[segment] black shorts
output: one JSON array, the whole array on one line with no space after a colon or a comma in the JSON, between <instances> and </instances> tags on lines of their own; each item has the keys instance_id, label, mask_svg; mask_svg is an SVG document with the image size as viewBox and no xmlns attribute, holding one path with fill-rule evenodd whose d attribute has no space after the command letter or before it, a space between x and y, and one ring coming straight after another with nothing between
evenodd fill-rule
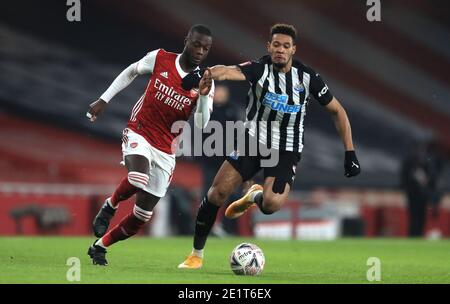
<instances>
[{"instance_id":1,"label":"black shorts","mask_svg":"<svg viewBox=\"0 0 450 304\"><path fill-rule=\"evenodd\" d=\"M301 153L286 151L279 151L279 156L278 161L274 166L268 167L261 167L261 161L269 158L258 155L256 156L250 156L246 154L241 156L235 152L225 158L239 173L244 181L248 181L262 169L264 174L264 179L268 177L275 177L275 180L273 189L275 193L283 193L286 183L292 187L292 184L295 178L296 168L301 158Z\"/></svg>"}]
</instances>

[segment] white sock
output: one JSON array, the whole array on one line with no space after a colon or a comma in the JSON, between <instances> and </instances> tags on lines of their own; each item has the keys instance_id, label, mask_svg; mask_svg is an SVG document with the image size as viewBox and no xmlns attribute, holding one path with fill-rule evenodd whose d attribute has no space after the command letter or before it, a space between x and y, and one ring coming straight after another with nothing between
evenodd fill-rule
<instances>
[{"instance_id":1,"label":"white sock","mask_svg":"<svg viewBox=\"0 0 450 304\"><path fill-rule=\"evenodd\" d=\"M203 254L204 250L202 249L203 250L198 250L194 248L193 249L191 254L198 257L203 258Z\"/></svg>"},{"instance_id":2,"label":"white sock","mask_svg":"<svg viewBox=\"0 0 450 304\"><path fill-rule=\"evenodd\" d=\"M111 207L114 209L117 209L118 208L118 204L117 206L113 206L110 200L111 200L111 197L110 197L106 199L106 203Z\"/></svg>"},{"instance_id":3,"label":"white sock","mask_svg":"<svg viewBox=\"0 0 450 304\"><path fill-rule=\"evenodd\" d=\"M95 245L97 245L101 247L106 249L107 247L103 244L102 239L101 237L100 239L96 241Z\"/></svg>"},{"instance_id":4,"label":"white sock","mask_svg":"<svg viewBox=\"0 0 450 304\"><path fill-rule=\"evenodd\" d=\"M254 203L255 203L255 199L256 195L264 191L260 190L257 190L259 191L255 191L251 193L250 197L250 201Z\"/></svg>"}]
</instances>

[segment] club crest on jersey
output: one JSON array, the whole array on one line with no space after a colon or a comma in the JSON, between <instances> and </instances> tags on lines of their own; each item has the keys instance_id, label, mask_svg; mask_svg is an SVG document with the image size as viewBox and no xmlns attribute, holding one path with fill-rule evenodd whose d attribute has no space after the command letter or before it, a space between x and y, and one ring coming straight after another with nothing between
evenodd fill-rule
<instances>
[{"instance_id":1,"label":"club crest on jersey","mask_svg":"<svg viewBox=\"0 0 450 304\"><path fill-rule=\"evenodd\" d=\"M294 90L300 93L301 91L302 93L305 89L302 83L298 83L294 86Z\"/></svg>"},{"instance_id":2,"label":"club crest on jersey","mask_svg":"<svg viewBox=\"0 0 450 304\"><path fill-rule=\"evenodd\" d=\"M136 142L134 142L130 144L131 149L132 148L136 148L138 145L138 143Z\"/></svg>"},{"instance_id":3,"label":"club crest on jersey","mask_svg":"<svg viewBox=\"0 0 450 304\"><path fill-rule=\"evenodd\" d=\"M288 104L289 96L285 94L278 94L270 92L267 92L264 97L263 102L262 100L263 105L268 107L272 109L273 110L278 111L284 113L296 113L300 111L301 105L290 105Z\"/></svg>"},{"instance_id":4,"label":"club crest on jersey","mask_svg":"<svg viewBox=\"0 0 450 304\"><path fill-rule=\"evenodd\" d=\"M199 93L199 89L195 88L191 89L190 92L191 96L197 96Z\"/></svg>"}]
</instances>

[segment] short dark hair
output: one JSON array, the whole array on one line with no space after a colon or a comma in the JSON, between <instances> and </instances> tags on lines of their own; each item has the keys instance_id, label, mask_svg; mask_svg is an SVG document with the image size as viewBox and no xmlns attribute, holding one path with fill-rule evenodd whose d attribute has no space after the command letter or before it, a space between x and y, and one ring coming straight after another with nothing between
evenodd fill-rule
<instances>
[{"instance_id":1,"label":"short dark hair","mask_svg":"<svg viewBox=\"0 0 450 304\"><path fill-rule=\"evenodd\" d=\"M206 35L212 37L212 33L208 26L207 26L203 24L196 24L191 27L188 33L188 36L195 32Z\"/></svg>"},{"instance_id":2,"label":"short dark hair","mask_svg":"<svg viewBox=\"0 0 450 304\"><path fill-rule=\"evenodd\" d=\"M292 25L280 23L273 25L270 30L270 40L272 40L273 35L276 34L283 34L291 36L295 44L297 33L297 32L296 28Z\"/></svg>"}]
</instances>

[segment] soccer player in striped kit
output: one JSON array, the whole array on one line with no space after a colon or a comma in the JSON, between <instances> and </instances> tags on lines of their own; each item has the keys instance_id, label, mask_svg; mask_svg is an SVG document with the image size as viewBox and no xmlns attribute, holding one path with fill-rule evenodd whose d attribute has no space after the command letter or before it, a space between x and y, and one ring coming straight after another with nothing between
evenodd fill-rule
<instances>
[{"instance_id":1,"label":"soccer player in striped kit","mask_svg":"<svg viewBox=\"0 0 450 304\"><path fill-rule=\"evenodd\" d=\"M209 120L213 106L214 84L208 71L204 74L198 89L186 90L182 88L182 79L190 72L199 71L198 67L206 58L212 45L211 31L205 25L195 25L190 30L186 38L183 52L178 54L159 49L150 52L139 61L132 64L121 73L102 96L90 106L87 116L93 121L102 113L110 100L119 92L129 85L138 75L151 74L146 90L133 108L130 119L123 133L122 151L125 165L128 171L127 176L123 178L113 194L105 202L95 219L93 225L94 234L99 238L88 248L88 253L95 265L107 265L106 248L118 241L124 240L136 234L152 217L154 207L165 194L170 183L175 165L175 156L176 140L180 133L172 133L171 128L176 121L186 121L194 111L194 121L197 127L204 128ZM106 233L111 219L115 213L120 201L126 200L136 193L136 200L133 211L129 214L115 227Z\"/></svg>"},{"instance_id":2,"label":"soccer player in striped kit","mask_svg":"<svg viewBox=\"0 0 450 304\"><path fill-rule=\"evenodd\" d=\"M293 57L296 51L296 30L292 25L276 24L270 30L270 40L267 44L268 54L259 60L232 66L215 66L210 69L214 80L248 81L251 86L248 95L248 102L246 112L246 146L244 151L235 151L227 157L217 174L208 192L199 208L196 221L193 250L186 260L177 267L182 268L195 269L201 267L203 262L203 252L208 235L215 221L218 210L232 193L244 182L249 180L262 168L264 173L264 185L254 184L242 198L229 205L224 214L229 218L236 218L242 215L251 207L256 205L265 214L271 214L279 210L286 202L293 182L303 147L304 123L307 105L311 96L331 113L345 149L345 176L350 177L360 174L360 165L356 157L353 144L350 124L345 111L339 102L331 93L319 74ZM266 158L259 152L255 155L249 155L249 148L256 145L267 147L278 153L278 162L273 166L262 167L262 161ZM197 84L201 74L196 75L192 73L183 79L184 86L188 88Z\"/></svg>"}]
</instances>

